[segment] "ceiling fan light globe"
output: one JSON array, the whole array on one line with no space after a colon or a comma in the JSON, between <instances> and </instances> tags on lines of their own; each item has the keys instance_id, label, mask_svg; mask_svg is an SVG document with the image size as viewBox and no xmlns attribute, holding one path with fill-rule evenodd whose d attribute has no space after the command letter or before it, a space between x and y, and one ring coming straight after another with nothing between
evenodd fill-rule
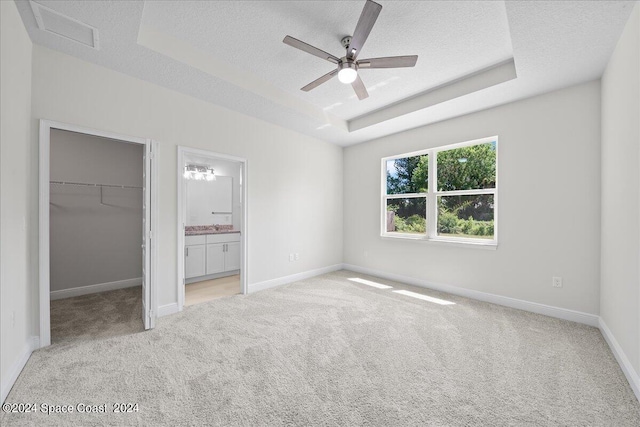
<instances>
[{"instance_id":1,"label":"ceiling fan light globe","mask_svg":"<svg viewBox=\"0 0 640 427\"><path fill-rule=\"evenodd\" d=\"M338 78L341 83L346 84L350 84L356 80L357 76L357 72L355 68L343 68L339 70L338 74Z\"/></svg>"}]
</instances>

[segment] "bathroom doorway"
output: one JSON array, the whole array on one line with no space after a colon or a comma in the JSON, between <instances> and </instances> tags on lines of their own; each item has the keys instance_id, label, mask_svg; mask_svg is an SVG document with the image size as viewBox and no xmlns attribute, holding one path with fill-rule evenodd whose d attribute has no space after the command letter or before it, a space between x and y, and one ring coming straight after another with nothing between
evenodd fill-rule
<instances>
[{"instance_id":1,"label":"bathroom doorway","mask_svg":"<svg viewBox=\"0 0 640 427\"><path fill-rule=\"evenodd\" d=\"M178 147L178 207L178 311L184 307L238 294L246 294L246 242L247 238L246 203L246 160L231 156L192 148Z\"/></svg>"}]
</instances>

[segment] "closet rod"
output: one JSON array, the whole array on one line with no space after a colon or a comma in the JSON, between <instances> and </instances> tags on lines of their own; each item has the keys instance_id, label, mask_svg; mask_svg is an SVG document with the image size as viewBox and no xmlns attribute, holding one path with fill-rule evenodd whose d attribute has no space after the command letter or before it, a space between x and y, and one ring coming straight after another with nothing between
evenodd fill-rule
<instances>
[{"instance_id":1,"label":"closet rod","mask_svg":"<svg viewBox=\"0 0 640 427\"><path fill-rule=\"evenodd\" d=\"M75 185L79 186L98 187L116 188L131 189L142 189L142 187L140 186L113 185L107 184L100 184L82 183L74 182L54 181L50 181L50 184L67 185Z\"/></svg>"}]
</instances>

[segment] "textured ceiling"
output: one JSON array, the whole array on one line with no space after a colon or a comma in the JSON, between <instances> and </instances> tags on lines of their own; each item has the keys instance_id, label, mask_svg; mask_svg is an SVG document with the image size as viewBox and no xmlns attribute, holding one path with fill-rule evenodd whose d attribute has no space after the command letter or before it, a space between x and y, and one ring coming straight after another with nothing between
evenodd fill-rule
<instances>
[{"instance_id":1,"label":"textured ceiling","mask_svg":"<svg viewBox=\"0 0 640 427\"><path fill-rule=\"evenodd\" d=\"M281 39L288 34L342 57L340 39L353 31L365 1L245 1L241 2L37 1L48 7L99 29L101 50L97 51L38 29L28 2L18 0L17 4L31 38L36 43L219 105L337 144L348 145L487 108L600 77L635 2L613 1L509 1L478 2L472 1L416 2L379 0L383 9L360 57L419 54L416 68L392 70L361 70L362 77L370 91L370 98L358 102L350 88L335 79L306 94L298 89L333 68L331 64L283 44ZM346 130L352 118L362 118L403 102L408 98L513 57L518 78L350 132ZM146 47L141 39L144 34L148 43Z\"/></svg>"},{"instance_id":2,"label":"textured ceiling","mask_svg":"<svg viewBox=\"0 0 640 427\"><path fill-rule=\"evenodd\" d=\"M236 67L263 78L277 87L332 113L342 119L351 119L441 84L506 60L512 56L510 39L504 2L383 2L384 7L361 53L360 58L418 54L419 58L416 68L363 70L359 71L372 96L362 101L357 99L350 85L344 85L335 79L307 93L300 90L302 86L334 69L335 65L284 44L282 40L287 34L307 42L339 57L346 53L339 42L343 36L352 34L363 7L364 1L336 2L293 2L285 1L253 2L186 2L163 1L146 3L143 14L143 24L182 40L217 58L224 58Z\"/></svg>"}]
</instances>

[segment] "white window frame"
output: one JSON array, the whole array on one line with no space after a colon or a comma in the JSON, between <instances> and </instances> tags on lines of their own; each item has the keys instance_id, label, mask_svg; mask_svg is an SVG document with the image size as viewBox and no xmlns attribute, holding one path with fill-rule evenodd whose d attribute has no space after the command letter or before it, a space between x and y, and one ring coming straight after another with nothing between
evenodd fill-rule
<instances>
[{"instance_id":1,"label":"white window frame","mask_svg":"<svg viewBox=\"0 0 640 427\"><path fill-rule=\"evenodd\" d=\"M498 243L498 191L499 181L498 177L499 153L498 135L484 138L417 151L381 158L381 237L457 244L496 248ZM496 183L495 188L467 190L443 191L437 191L437 156L439 152L475 145L485 144L485 143L495 142L496 148ZM480 194L491 194L494 198L494 239L473 238L450 236L438 236L437 232L438 210L437 203L438 197L447 196L479 195ZM387 195L387 162L392 160L423 155L428 155L428 191L424 193L414 193ZM386 232L387 200L392 199L404 199L406 198L426 198L427 211L426 216L427 226L426 233L410 233Z\"/></svg>"}]
</instances>

